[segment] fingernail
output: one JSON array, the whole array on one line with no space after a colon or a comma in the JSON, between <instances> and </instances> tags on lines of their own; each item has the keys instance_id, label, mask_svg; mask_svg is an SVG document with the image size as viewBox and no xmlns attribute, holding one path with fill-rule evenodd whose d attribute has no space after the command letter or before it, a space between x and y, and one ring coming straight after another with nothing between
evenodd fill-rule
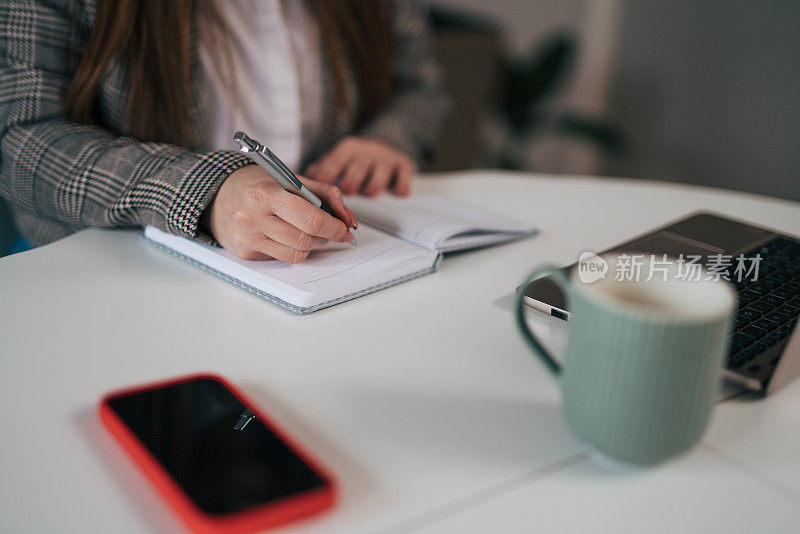
<instances>
[{"instance_id":1,"label":"fingernail","mask_svg":"<svg viewBox=\"0 0 800 534\"><path fill-rule=\"evenodd\" d=\"M340 240L343 242L350 242L354 239L354 235L349 231L346 231L342 239Z\"/></svg>"}]
</instances>

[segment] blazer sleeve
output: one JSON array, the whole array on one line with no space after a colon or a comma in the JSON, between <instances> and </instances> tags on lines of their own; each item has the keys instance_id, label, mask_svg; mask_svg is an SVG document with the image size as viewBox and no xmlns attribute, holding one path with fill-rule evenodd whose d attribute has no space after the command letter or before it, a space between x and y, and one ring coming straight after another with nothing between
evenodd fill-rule
<instances>
[{"instance_id":1,"label":"blazer sleeve","mask_svg":"<svg viewBox=\"0 0 800 534\"><path fill-rule=\"evenodd\" d=\"M430 52L427 6L415 0L397 0L391 4L394 10L392 24L393 37L392 66L392 92L386 105L357 134L379 139L405 152L419 163L429 160L436 146L450 108L450 103L443 92L440 71Z\"/></svg>"},{"instance_id":2,"label":"blazer sleeve","mask_svg":"<svg viewBox=\"0 0 800 534\"><path fill-rule=\"evenodd\" d=\"M64 118L64 98L71 81L75 55L83 52L76 34L76 11L80 3L70 1L12 0L0 3L0 194L10 202L14 210L77 230L91 226L122 227L152 225L169 232L188 237L198 237L198 219L224 179L236 169L248 163L246 156L232 151L197 153L165 143L142 143L130 137L119 137L102 128L74 123Z\"/></svg>"}]
</instances>

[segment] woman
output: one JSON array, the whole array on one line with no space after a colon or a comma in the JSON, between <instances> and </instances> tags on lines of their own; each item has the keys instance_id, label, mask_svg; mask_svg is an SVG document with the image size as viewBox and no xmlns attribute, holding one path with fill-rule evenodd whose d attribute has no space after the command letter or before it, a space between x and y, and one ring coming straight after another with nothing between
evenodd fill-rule
<instances>
[{"instance_id":1,"label":"woman","mask_svg":"<svg viewBox=\"0 0 800 534\"><path fill-rule=\"evenodd\" d=\"M335 0L59 0L0 1L0 173L0 194L11 204L19 231L36 246L91 226L122 227L152 225L175 234L218 243L242 258L302 262L310 251L330 240L349 241L357 221L343 203L337 183L345 193L377 194L389 188L401 195L409 192L416 164L432 149L442 121L444 108L436 69L429 56L424 11L411 1ZM307 185L335 210L336 219L285 191L242 154L232 151L232 134L239 128L273 148L292 167L305 170Z\"/></svg>"}]
</instances>

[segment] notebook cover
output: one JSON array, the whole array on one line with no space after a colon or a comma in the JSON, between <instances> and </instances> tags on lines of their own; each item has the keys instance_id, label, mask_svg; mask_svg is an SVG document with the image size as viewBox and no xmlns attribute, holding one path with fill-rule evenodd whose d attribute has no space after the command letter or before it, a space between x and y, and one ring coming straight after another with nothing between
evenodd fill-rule
<instances>
[{"instance_id":1,"label":"notebook cover","mask_svg":"<svg viewBox=\"0 0 800 534\"><path fill-rule=\"evenodd\" d=\"M143 236L146 241L155 247L198 267L207 272L282 308L297 315L304 315L381 290L436 271L442 259L442 255L438 254L432 267L420 270L356 292L309 307L297 306L250 285L236 278L215 269L203 263L174 250L162 244Z\"/></svg>"}]
</instances>

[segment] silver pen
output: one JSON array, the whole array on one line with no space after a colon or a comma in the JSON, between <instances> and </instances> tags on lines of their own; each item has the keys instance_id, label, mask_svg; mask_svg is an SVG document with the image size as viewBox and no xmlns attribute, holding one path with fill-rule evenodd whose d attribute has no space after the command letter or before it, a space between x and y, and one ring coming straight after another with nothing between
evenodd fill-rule
<instances>
[{"instance_id":1,"label":"silver pen","mask_svg":"<svg viewBox=\"0 0 800 534\"><path fill-rule=\"evenodd\" d=\"M269 148L240 131L235 133L234 140L240 147L240 151L247 154L252 160L264 170L286 190L303 198L313 205L321 209L337 219L339 218L330 207L325 204L322 200L305 186L297 177ZM350 244L357 245L355 236Z\"/></svg>"}]
</instances>

